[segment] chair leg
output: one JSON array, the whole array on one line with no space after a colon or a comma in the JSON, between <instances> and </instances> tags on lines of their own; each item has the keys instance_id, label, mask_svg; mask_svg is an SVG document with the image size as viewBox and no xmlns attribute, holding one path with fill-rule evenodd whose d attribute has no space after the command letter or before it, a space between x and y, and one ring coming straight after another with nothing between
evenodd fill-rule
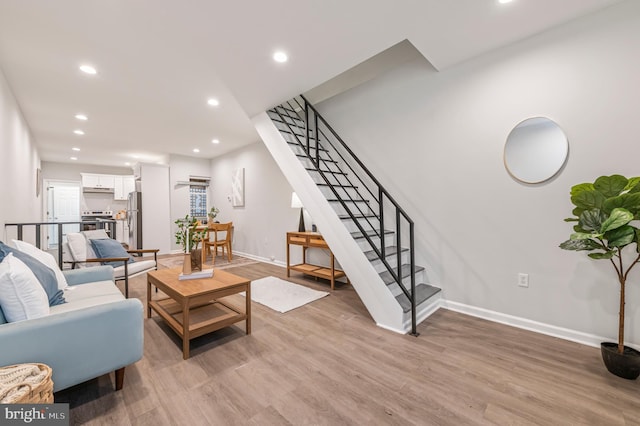
<instances>
[{"instance_id":1,"label":"chair leg","mask_svg":"<svg viewBox=\"0 0 640 426\"><path fill-rule=\"evenodd\" d=\"M125 276L125 297L128 298L128 283L129 285L128 276L128 262L125 262L124 264Z\"/></svg>"}]
</instances>

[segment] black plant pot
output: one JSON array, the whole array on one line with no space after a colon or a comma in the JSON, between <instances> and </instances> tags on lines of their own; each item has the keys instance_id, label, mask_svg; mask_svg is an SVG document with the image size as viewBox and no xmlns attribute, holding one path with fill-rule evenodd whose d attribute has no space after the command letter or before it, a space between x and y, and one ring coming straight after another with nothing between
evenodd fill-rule
<instances>
[{"instance_id":1,"label":"black plant pot","mask_svg":"<svg viewBox=\"0 0 640 426\"><path fill-rule=\"evenodd\" d=\"M604 363L609 372L624 379L635 380L640 374L640 352L632 348L625 346L623 354L618 353L617 348L618 347L617 343L605 342L601 342L601 352Z\"/></svg>"}]
</instances>

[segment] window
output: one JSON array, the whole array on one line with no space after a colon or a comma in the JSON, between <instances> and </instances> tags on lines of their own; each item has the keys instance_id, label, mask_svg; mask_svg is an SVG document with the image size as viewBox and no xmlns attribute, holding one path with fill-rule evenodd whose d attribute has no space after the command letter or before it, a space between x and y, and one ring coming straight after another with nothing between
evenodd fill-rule
<instances>
[{"instance_id":1,"label":"window","mask_svg":"<svg viewBox=\"0 0 640 426\"><path fill-rule=\"evenodd\" d=\"M202 180L194 179L190 179L190 216L198 218L207 218L207 189L206 182Z\"/></svg>"}]
</instances>

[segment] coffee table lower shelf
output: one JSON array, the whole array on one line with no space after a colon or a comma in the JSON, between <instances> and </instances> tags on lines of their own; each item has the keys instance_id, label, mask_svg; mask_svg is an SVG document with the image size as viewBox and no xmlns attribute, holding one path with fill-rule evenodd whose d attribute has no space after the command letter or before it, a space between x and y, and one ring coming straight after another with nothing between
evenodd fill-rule
<instances>
[{"instance_id":1,"label":"coffee table lower shelf","mask_svg":"<svg viewBox=\"0 0 640 426\"><path fill-rule=\"evenodd\" d=\"M188 337L192 339L229 326L233 324L247 319L247 315L236 306L220 300L213 301L190 307L189 314ZM182 307L176 302L169 298L151 301L149 305L157 314L161 316L174 331L182 338L186 335L184 332L185 328L183 322L184 315Z\"/></svg>"}]
</instances>

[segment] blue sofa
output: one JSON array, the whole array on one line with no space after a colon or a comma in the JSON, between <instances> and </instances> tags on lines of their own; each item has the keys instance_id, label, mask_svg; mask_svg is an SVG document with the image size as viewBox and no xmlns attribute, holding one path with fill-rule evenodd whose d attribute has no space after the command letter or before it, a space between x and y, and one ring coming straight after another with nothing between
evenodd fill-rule
<instances>
[{"instance_id":1,"label":"blue sofa","mask_svg":"<svg viewBox=\"0 0 640 426\"><path fill-rule=\"evenodd\" d=\"M126 299L113 281L113 269L108 265L77 270L63 271L69 285L64 293L67 303L51 307L50 314L44 317L11 323L7 323L0 309L0 366L32 362L43 363L51 367L55 392L114 371L116 390L120 390L123 384L125 367L141 359L143 352L143 305L138 299Z\"/></svg>"}]
</instances>

